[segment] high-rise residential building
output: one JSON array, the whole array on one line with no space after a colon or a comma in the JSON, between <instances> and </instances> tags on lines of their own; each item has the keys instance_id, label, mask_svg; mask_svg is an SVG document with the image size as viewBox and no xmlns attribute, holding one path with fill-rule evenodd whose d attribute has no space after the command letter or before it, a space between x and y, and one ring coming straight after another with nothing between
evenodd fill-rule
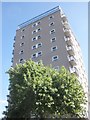
<instances>
[{"instance_id":1,"label":"high-rise residential building","mask_svg":"<svg viewBox=\"0 0 90 120\"><path fill-rule=\"evenodd\" d=\"M84 67L82 57L80 46L73 33L69 24L66 16L62 10L59 6L56 7L38 16L34 17L34 18L19 25L17 30L16 31L16 35L14 38L15 41L13 45L14 46L12 62L13 64L12 63L13 68L16 64L22 63L26 60L30 59L30 57L33 61L38 62L39 62L41 59L44 65L48 66L51 64L53 68L58 69L62 66L65 66L71 73L75 73L83 87L86 94L87 96L88 92L88 83L87 78ZM88 106L86 107L87 111L88 111Z\"/></svg>"}]
</instances>

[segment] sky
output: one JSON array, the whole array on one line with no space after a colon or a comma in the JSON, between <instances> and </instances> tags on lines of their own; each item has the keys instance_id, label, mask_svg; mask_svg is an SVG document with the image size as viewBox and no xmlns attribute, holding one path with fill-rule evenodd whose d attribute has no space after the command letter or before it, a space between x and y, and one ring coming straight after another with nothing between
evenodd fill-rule
<instances>
[{"instance_id":1,"label":"sky","mask_svg":"<svg viewBox=\"0 0 90 120\"><path fill-rule=\"evenodd\" d=\"M86 2L48 2L23 2L3 2L2 5L2 16L0 16L2 21L2 33L0 37L2 37L2 44L1 42L0 45L3 44L0 47L0 52L2 48L2 57L1 55L2 59L0 57L0 64L2 64L2 75L1 72L0 70L0 77L2 76L2 81L0 81L0 85L1 85L0 89L1 93L0 98L0 119L2 116L2 111L5 110L5 107L3 106L7 105L6 98L7 100L6 96L8 93L8 84L9 86L8 75L4 72L8 71L11 65L12 52L13 48L13 44L14 40L13 39L16 33L17 26L22 23L38 15L59 5L62 9L67 17L73 31L81 47L84 63L87 74L88 72L88 3ZM0 31L1 33L1 28ZM1 2L0 4L1 6Z\"/></svg>"},{"instance_id":2,"label":"sky","mask_svg":"<svg viewBox=\"0 0 90 120\"><path fill-rule=\"evenodd\" d=\"M42 2L42 0L2 0L0 1L7 2L15 2L13 1L18 2L31 2L29 1L34 2L39 2L37 1ZM76 2L88 2L90 0L52 0L52 2L73 2L71 1ZM43 2L51 2L51 0L43 0Z\"/></svg>"}]
</instances>

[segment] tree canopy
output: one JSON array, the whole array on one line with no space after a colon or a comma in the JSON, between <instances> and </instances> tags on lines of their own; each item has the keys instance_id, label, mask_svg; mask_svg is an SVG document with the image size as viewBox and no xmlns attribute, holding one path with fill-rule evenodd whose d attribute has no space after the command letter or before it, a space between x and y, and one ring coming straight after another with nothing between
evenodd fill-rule
<instances>
[{"instance_id":1,"label":"tree canopy","mask_svg":"<svg viewBox=\"0 0 90 120\"><path fill-rule=\"evenodd\" d=\"M8 105L6 111L3 113L9 118L30 118L34 116L34 117L38 118L43 118L54 117L52 118L59 117L57 118L66 117L74 117L72 116L78 117L82 117L84 114L85 110L83 104L85 104L86 103L85 96L83 89L77 78L74 74L72 74L67 70L63 67L58 71L52 68L44 66L42 63L37 64L31 60L27 61L23 64L19 64L15 66L17 67L12 68L11 67L7 73L9 74L9 86Z\"/></svg>"}]
</instances>

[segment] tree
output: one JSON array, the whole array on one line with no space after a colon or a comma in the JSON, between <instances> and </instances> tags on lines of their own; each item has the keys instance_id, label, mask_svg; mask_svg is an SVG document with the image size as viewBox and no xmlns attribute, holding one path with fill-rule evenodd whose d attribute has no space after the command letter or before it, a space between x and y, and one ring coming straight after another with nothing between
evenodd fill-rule
<instances>
[{"instance_id":1,"label":"tree","mask_svg":"<svg viewBox=\"0 0 90 120\"><path fill-rule=\"evenodd\" d=\"M28 62L27 60L24 64L20 64L13 68L9 68L11 69L7 72L9 75L9 93L8 106L7 111L4 112L7 118L31 118L33 114L35 118L36 117L42 118L53 117L64 117L68 115L71 117L76 116L76 117L80 117L84 115L85 110L83 106L86 102L85 95L82 87L77 78L74 74L69 74L71 73L64 68L66 67L62 67L59 72L49 67L45 67L42 63L37 64L34 62L30 60Z\"/></svg>"}]
</instances>

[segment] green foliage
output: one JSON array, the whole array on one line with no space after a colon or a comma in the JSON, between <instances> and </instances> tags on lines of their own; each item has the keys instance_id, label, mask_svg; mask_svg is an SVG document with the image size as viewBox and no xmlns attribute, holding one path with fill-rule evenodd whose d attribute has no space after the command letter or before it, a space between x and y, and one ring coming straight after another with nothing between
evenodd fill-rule
<instances>
[{"instance_id":1,"label":"green foliage","mask_svg":"<svg viewBox=\"0 0 90 120\"><path fill-rule=\"evenodd\" d=\"M7 110L5 113L6 115L6 117L13 118L31 118L34 113L34 116L42 118L53 117L60 117L64 116L64 117L68 115L71 116L81 117L83 115L84 109L82 105L83 104L85 104L85 95L82 87L74 74L70 74L63 66L60 71L57 71L51 68L47 67L46 67L41 63L37 64L34 62L30 60L22 64L17 65L15 68L9 68L11 69L7 72L9 75L9 80L10 84L9 85L9 89L10 93L9 94L9 98L8 102L9 102Z\"/></svg>"}]
</instances>

